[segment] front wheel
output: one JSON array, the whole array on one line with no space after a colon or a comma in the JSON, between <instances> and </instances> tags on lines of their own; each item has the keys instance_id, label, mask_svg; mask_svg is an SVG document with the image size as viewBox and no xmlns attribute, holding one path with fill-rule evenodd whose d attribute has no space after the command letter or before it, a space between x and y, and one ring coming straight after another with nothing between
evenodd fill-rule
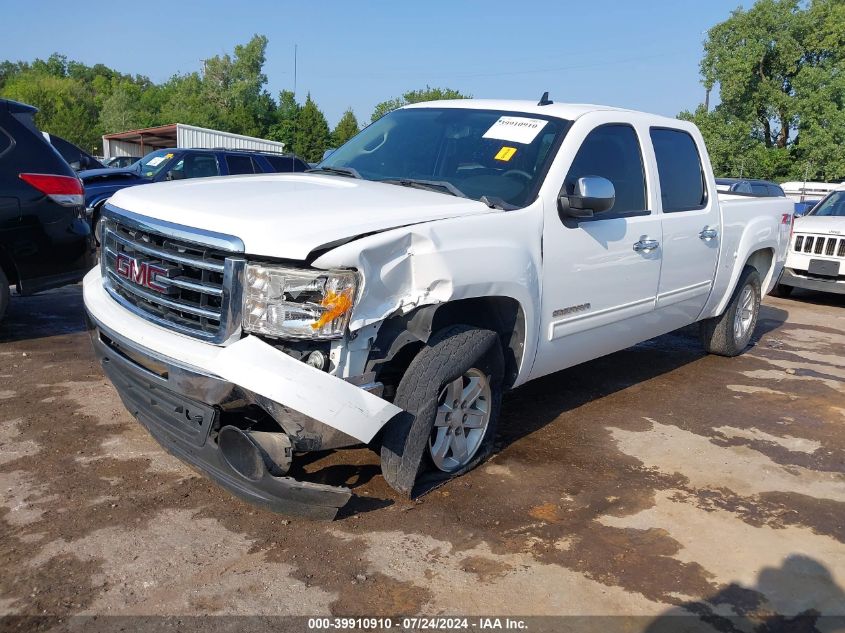
<instances>
[{"instance_id":1,"label":"front wheel","mask_svg":"<svg viewBox=\"0 0 845 633\"><path fill-rule=\"evenodd\" d=\"M457 324L435 334L409 365L398 386L394 403L404 410L385 429L381 447L382 470L386 481L400 493L412 496L415 483L423 481L435 482L458 476L473 468L492 452L501 400L504 363L499 337L495 332Z\"/></svg>"},{"instance_id":2,"label":"front wheel","mask_svg":"<svg viewBox=\"0 0 845 633\"><path fill-rule=\"evenodd\" d=\"M741 275L727 308L720 316L700 322L700 334L703 347L709 353L731 357L739 355L748 345L756 327L759 313L761 294L761 280L755 268L746 267Z\"/></svg>"}]
</instances>

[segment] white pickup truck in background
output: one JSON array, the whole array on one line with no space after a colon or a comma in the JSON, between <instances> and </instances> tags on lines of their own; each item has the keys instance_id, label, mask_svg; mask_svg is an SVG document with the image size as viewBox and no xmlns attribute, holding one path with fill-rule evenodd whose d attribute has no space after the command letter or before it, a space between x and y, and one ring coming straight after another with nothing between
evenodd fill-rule
<instances>
[{"instance_id":1,"label":"white pickup truck in background","mask_svg":"<svg viewBox=\"0 0 845 633\"><path fill-rule=\"evenodd\" d=\"M794 287L830 293L845 294L845 184L829 194L806 215L795 220L793 234L784 269L774 292L778 296L788 296Z\"/></svg>"},{"instance_id":2,"label":"white pickup truck in background","mask_svg":"<svg viewBox=\"0 0 845 633\"><path fill-rule=\"evenodd\" d=\"M127 407L165 447L247 500L284 512L331 517L352 495L348 488L298 481L286 475L301 453L365 444L379 449L385 479L400 493L412 495L433 483L468 471L491 453L503 392L535 379L699 321L705 350L732 357L751 341L761 299L780 276L792 222L791 200L718 194L700 131L687 122L603 106L554 104L544 98L541 102L466 100L418 104L392 112L363 130L310 173L200 179L125 189L112 196L104 214L101 266L85 277L84 296L95 350Z\"/></svg>"}]
</instances>

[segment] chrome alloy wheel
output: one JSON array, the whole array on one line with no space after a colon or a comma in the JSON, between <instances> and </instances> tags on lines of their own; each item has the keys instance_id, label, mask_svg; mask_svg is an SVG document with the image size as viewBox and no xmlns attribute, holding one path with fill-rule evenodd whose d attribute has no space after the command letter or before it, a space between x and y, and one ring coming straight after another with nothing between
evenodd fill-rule
<instances>
[{"instance_id":1,"label":"chrome alloy wheel","mask_svg":"<svg viewBox=\"0 0 845 633\"><path fill-rule=\"evenodd\" d=\"M743 341L748 334L754 317L754 290L753 286L749 284L744 287L741 293L734 319L734 336L737 341Z\"/></svg>"},{"instance_id":2,"label":"chrome alloy wheel","mask_svg":"<svg viewBox=\"0 0 845 633\"><path fill-rule=\"evenodd\" d=\"M445 386L439 396L439 403L433 428L429 440L429 451L433 464L442 472L454 472L466 466L476 454L486 433L491 414L491 387L487 376L478 369L471 368L460 377Z\"/></svg>"}]
</instances>

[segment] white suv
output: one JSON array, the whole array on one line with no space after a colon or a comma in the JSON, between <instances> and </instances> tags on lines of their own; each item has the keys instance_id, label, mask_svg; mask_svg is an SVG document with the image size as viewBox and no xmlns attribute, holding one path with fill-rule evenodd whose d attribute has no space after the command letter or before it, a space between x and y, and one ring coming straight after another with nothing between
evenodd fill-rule
<instances>
[{"instance_id":1,"label":"white suv","mask_svg":"<svg viewBox=\"0 0 845 633\"><path fill-rule=\"evenodd\" d=\"M778 296L787 296L796 287L825 292L845 294L845 186L831 193L814 207L807 215L795 220L794 230L785 266L774 293Z\"/></svg>"}]
</instances>

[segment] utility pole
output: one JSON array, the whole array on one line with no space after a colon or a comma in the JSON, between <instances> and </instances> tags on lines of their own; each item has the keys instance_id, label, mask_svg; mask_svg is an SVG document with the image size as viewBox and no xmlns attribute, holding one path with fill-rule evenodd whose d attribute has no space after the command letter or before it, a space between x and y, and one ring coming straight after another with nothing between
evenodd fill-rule
<instances>
[{"instance_id":1,"label":"utility pole","mask_svg":"<svg viewBox=\"0 0 845 633\"><path fill-rule=\"evenodd\" d=\"M296 97L297 85L297 60L298 44L294 44L294 76L293 89L294 103L297 103ZM293 126L293 130L292 145L290 149L291 153L294 153L295 142L297 130L298 117L294 117Z\"/></svg>"},{"instance_id":2,"label":"utility pole","mask_svg":"<svg viewBox=\"0 0 845 633\"><path fill-rule=\"evenodd\" d=\"M806 192L806 184L811 163L807 162L805 165L804 176L801 193L801 202L803 203L805 198Z\"/></svg>"},{"instance_id":3,"label":"utility pole","mask_svg":"<svg viewBox=\"0 0 845 633\"><path fill-rule=\"evenodd\" d=\"M705 112L709 112L710 91L710 87L706 89L705 100L704 104L705 106Z\"/></svg>"}]
</instances>

